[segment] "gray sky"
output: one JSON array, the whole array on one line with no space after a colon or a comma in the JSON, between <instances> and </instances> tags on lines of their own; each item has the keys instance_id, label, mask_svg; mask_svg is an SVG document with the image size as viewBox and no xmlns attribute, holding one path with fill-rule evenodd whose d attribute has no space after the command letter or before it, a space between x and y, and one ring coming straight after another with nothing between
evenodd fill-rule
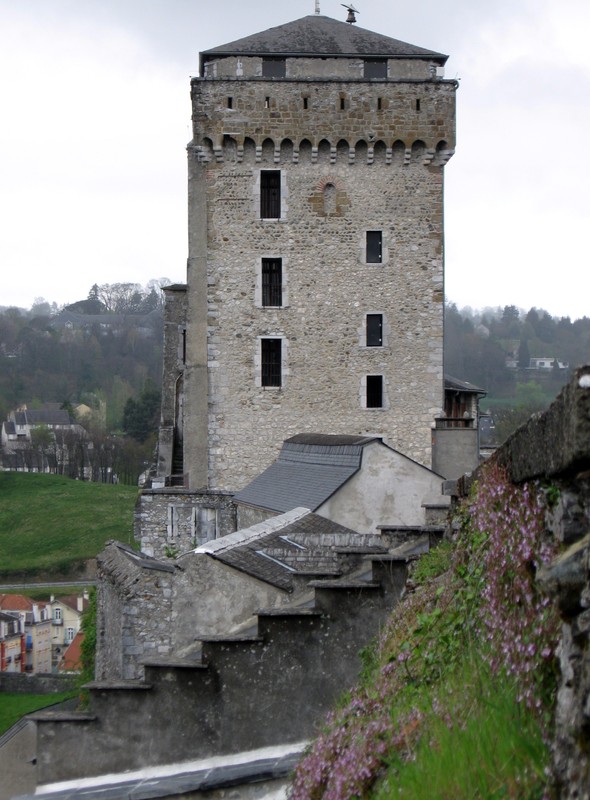
<instances>
[{"instance_id":1,"label":"gray sky","mask_svg":"<svg viewBox=\"0 0 590 800\"><path fill-rule=\"evenodd\" d=\"M200 0L0 0L0 305L30 306L37 297L62 304L84 299L93 283L146 282L165 276L177 282L186 278L186 145L190 138L189 77L198 73L198 52L315 12L315 1L223 0L210 4ZM587 141L590 124L590 3L586 0L415 0L412 4L378 0L357 0L359 26L450 55L445 77L459 79L457 152L446 168L446 296L451 302L475 308L512 304L527 309L534 306L560 316L590 316L590 274L587 242L590 199ZM338 0L321 0L321 14L344 20L346 13Z\"/></svg>"}]
</instances>

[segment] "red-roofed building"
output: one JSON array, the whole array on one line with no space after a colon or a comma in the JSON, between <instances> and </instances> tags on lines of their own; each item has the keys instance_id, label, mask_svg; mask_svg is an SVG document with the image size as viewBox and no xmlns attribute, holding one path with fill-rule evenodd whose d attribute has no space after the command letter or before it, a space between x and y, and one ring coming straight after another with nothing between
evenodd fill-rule
<instances>
[{"instance_id":1,"label":"red-roofed building","mask_svg":"<svg viewBox=\"0 0 590 800\"><path fill-rule=\"evenodd\" d=\"M84 633L80 630L74 638L63 654L58 666L58 672L78 672L82 669L81 656L81 646L84 639Z\"/></svg>"},{"instance_id":2,"label":"red-roofed building","mask_svg":"<svg viewBox=\"0 0 590 800\"><path fill-rule=\"evenodd\" d=\"M22 663L22 671L37 673L51 673L51 642L52 636L51 611L48 604L34 601L25 595L11 594L0 594L0 610L18 621L24 637L24 643Z\"/></svg>"},{"instance_id":3,"label":"red-roofed building","mask_svg":"<svg viewBox=\"0 0 590 800\"><path fill-rule=\"evenodd\" d=\"M52 621L52 661L54 669L61 669L60 664L68 647L72 644L81 627L82 615L89 605L89 594L85 590L82 595L72 595L56 598L52 596L50 601Z\"/></svg>"}]
</instances>

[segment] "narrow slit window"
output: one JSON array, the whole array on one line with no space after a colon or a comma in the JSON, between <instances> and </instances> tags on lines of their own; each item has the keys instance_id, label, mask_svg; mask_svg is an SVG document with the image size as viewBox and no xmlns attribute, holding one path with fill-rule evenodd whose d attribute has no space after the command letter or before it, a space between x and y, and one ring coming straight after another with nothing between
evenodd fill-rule
<instances>
[{"instance_id":1,"label":"narrow slit window","mask_svg":"<svg viewBox=\"0 0 590 800\"><path fill-rule=\"evenodd\" d=\"M260 180L260 215L262 219L280 218L281 214L281 175L280 170L262 170Z\"/></svg>"},{"instance_id":2,"label":"narrow slit window","mask_svg":"<svg viewBox=\"0 0 590 800\"><path fill-rule=\"evenodd\" d=\"M366 231L366 263L382 263L382 231Z\"/></svg>"},{"instance_id":3,"label":"narrow slit window","mask_svg":"<svg viewBox=\"0 0 590 800\"><path fill-rule=\"evenodd\" d=\"M367 314L366 319L366 343L367 347L383 347L383 314Z\"/></svg>"},{"instance_id":4,"label":"narrow slit window","mask_svg":"<svg viewBox=\"0 0 590 800\"><path fill-rule=\"evenodd\" d=\"M265 108L268 109L270 108L270 96L266 96L265 99Z\"/></svg>"},{"instance_id":5,"label":"narrow slit window","mask_svg":"<svg viewBox=\"0 0 590 800\"><path fill-rule=\"evenodd\" d=\"M416 99L416 111L418 112L421 110L420 105L421 107L420 99Z\"/></svg>"},{"instance_id":6,"label":"narrow slit window","mask_svg":"<svg viewBox=\"0 0 590 800\"><path fill-rule=\"evenodd\" d=\"M367 375L366 380L366 408L383 408L383 375Z\"/></svg>"},{"instance_id":7,"label":"narrow slit window","mask_svg":"<svg viewBox=\"0 0 590 800\"><path fill-rule=\"evenodd\" d=\"M303 97L303 107L306 111L309 107L309 98L307 97Z\"/></svg>"},{"instance_id":8,"label":"narrow slit window","mask_svg":"<svg viewBox=\"0 0 590 800\"><path fill-rule=\"evenodd\" d=\"M264 387L280 387L282 384L281 364L282 356L282 340L278 338L266 338L261 340L261 385Z\"/></svg>"},{"instance_id":9,"label":"narrow slit window","mask_svg":"<svg viewBox=\"0 0 590 800\"><path fill-rule=\"evenodd\" d=\"M232 109L233 107L233 97L229 96L227 98L227 107L228 109Z\"/></svg>"},{"instance_id":10,"label":"narrow slit window","mask_svg":"<svg viewBox=\"0 0 590 800\"><path fill-rule=\"evenodd\" d=\"M380 111L383 109L383 102L381 97L380 97L378 98L377 99L377 110Z\"/></svg>"},{"instance_id":11,"label":"narrow slit window","mask_svg":"<svg viewBox=\"0 0 590 800\"><path fill-rule=\"evenodd\" d=\"M278 307L282 306L282 259L278 258L262 258L262 305L266 307Z\"/></svg>"},{"instance_id":12,"label":"narrow slit window","mask_svg":"<svg viewBox=\"0 0 590 800\"><path fill-rule=\"evenodd\" d=\"M346 108L346 98L343 96L341 96L340 99L340 110L345 110Z\"/></svg>"}]
</instances>

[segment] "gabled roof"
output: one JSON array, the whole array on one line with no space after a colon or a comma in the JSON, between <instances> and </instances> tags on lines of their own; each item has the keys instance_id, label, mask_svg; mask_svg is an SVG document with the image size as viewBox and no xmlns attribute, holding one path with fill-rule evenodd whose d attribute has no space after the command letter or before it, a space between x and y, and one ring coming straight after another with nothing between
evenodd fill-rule
<instances>
[{"instance_id":1,"label":"gabled roof","mask_svg":"<svg viewBox=\"0 0 590 800\"><path fill-rule=\"evenodd\" d=\"M29 611L33 609L34 602L28 597L16 594L0 594L0 610L5 611ZM38 605L42 606L46 604L40 602Z\"/></svg>"},{"instance_id":2,"label":"gabled roof","mask_svg":"<svg viewBox=\"0 0 590 800\"><path fill-rule=\"evenodd\" d=\"M363 28L320 15L310 15L302 18L205 51L201 55L201 63L220 56L238 55L249 56L290 56L325 57L330 56L347 57L427 58L442 64L446 63L448 56L403 42Z\"/></svg>"},{"instance_id":3,"label":"gabled roof","mask_svg":"<svg viewBox=\"0 0 590 800\"><path fill-rule=\"evenodd\" d=\"M82 667L82 658L81 647L84 640L84 634L82 631L78 631L74 638L65 651L58 665L58 670L61 672L80 671Z\"/></svg>"},{"instance_id":4,"label":"gabled roof","mask_svg":"<svg viewBox=\"0 0 590 800\"><path fill-rule=\"evenodd\" d=\"M474 394L478 394L484 396L488 393L484 390L467 381L462 381L448 375L444 375L444 384L445 390L455 391Z\"/></svg>"},{"instance_id":5,"label":"gabled roof","mask_svg":"<svg viewBox=\"0 0 590 800\"><path fill-rule=\"evenodd\" d=\"M87 609L89 605L89 599L86 597L75 595L65 596L59 597L52 601L52 605L59 604L67 606L72 610L79 614ZM78 608L78 602L79 596L82 601L82 612Z\"/></svg>"},{"instance_id":6,"label":"gabled roof","mask_svg":"<svg viewBox=\"0 0 590 800\"><path fill-rule=\"evenodd\" d=\"M40 408L28 408L24 407L13 413L14 420L17 425L38 425L42 424L51 425L72 425L77 424L75 419L71 417L69 413L66 409L62 408L60 403L52 403L48 402L43 404Z\"/></svg>"},{"instance_id":7,"label":"gabled roof","mask_svg":"<svg viewBox=\"0 0 590 800\"><path fill-rule=\"evenodd\" d=\"M342 552L354 550L365 552L386 552L379 535L359 533L311 512L304 508L296 508L287 513L269 519L256 525L202 545L193 552L197 554L206 554L227 565L251 576L287 591L293 588L293 576L339 576L343 568Z\"/></svg>"},{"instance_id":8,"label":"gabled roof","mask_svg":"<svg viewBox=\"0 0 590 800\"><path fill-rule=\"evenodd\" d=\"M362 451L366 445L382 439L375 437L317 434L299 434L284 442L277 460L243 489L235 495L234 500L239 503L256 506L278 512L285 512L297 506L302 506L315 511L347 481L357 472L361 465Z\"/></svg>"}]
</instances>

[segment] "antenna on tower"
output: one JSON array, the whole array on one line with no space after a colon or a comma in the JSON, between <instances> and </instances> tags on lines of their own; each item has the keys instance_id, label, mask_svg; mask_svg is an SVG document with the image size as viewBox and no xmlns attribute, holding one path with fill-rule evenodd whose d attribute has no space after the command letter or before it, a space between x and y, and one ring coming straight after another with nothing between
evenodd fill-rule
<instances>
[{"instance_id":1,"label":"antenna on tower","mask_svg":"<svg viewBox=\"0 0 590 800\"><path fill-rule=\"evenodd\" d=\"M356 14L361 13L352 5L348 5L341 3L342 6L348 10L348 14L346 22L351 24L356 23Z\"/></svg>"},{"instance_id":2,"label":"antenna on tower","mask_svg":"<svg viewBox=\"0 0 590 800\"><path fill-rule=\"evenodd\" d=\"M315 0L315 14L318 15L320 14L320 0Z\"/></svg>"}]
</instances>

